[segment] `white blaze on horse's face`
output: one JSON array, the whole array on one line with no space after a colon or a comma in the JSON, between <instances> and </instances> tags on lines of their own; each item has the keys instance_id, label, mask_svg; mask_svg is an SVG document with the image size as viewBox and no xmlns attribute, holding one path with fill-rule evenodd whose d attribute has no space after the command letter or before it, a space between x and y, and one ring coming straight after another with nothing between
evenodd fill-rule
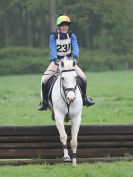
<instances>
[{"instance_id":1,"label":"white blaze on horse's face","mask_svg":"<svg viewBox=\"0 0 133 177\"><path fill-rule=\"evenodd\" d=\"M69 72L62 72L61 78L64 89L64 90L66 97L66 98L68 102L69 103L73 102L76 96L75 95L76 87L77 81L76 83L77 76L76 71L71 71Z\"/></svg>"},{"instance_id":2,"label":"white blaze on horse's face","mask_svg":"<svg viewBox=\"0 0 133 177\"><path fill-rule=\"evenodd\" d=\"M66 63L64 62L66 61L62 61L63 63L61 65L61 82L63 86L64 90L64 93L66 97L68 103L72 103L75 99L76 95L75 91L76 93L77 79L77 74L75 68L75 61L71 60L68 63L68 59Z\"/></svg>"}]
</instances>

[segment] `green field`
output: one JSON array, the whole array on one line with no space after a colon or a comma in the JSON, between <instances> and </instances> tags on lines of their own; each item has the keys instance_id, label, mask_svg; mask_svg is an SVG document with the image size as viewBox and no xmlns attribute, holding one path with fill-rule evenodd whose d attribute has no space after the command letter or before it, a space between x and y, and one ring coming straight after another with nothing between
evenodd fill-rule
<instances>
[{"instance_id":1,"label":"green field","mask_svg":"<svg viewBox=\"0 0 133 177\"><path fill-rule=\"evenodd\" d=\"M117 162L113 163L105 163L85 164L81 164L76 167L71 166L70 164L60 165L52 165L54 166L46 165L32 165L16 167L9 166L5 167L0 167L0 177L132 177L133 175L133 162Z\"/></svg>"},{"instance_id":2,"label":"green field","mask_svg":"<svg viewBox=\"0 0 133 177\"><path fill-rule=\"evenodd\" d=\"M96 105L88 108L84 107L83 112L82 120L82 124L132 124L133 122L133 78L133 71L116 71L114 72L87 73L86 73L88 81L88 95L92 97L95 101ZM46 111L40 112L37 109L38 105L40 101L40 84L41 74L39 75L30 75L4 76L0 77L0 125L37 125L52 124L56 123L51 120L51 115L50 111Z\"/></svg>"},{"instance_id":3,"label":"green field","mask_svg":"<svg viewBox=\"0 0 133 177\"><path fill-rule=\"evenodd\" d=\"M92 107L83 109L82 124L133 124L133 81L132 83L133 75L133 71L119 71L115 72L90 73L86 73L88 81L88 95L92 96L96 102L96 105ZM45 112L40 112L37 110L38 104L40 100L40 81L41 75L24 75L20 76L6 76L0 77L0 125L35 125L54 124L50 117L51 115L49 111ZM133 162L115 162L113 163L106 163L84 164L80 164L76 167L71 166L70 164L51 165L32 165L16 167L8 166L0 167L0 177L79 177L133 177Z\"/></svg>"}]
</instances>

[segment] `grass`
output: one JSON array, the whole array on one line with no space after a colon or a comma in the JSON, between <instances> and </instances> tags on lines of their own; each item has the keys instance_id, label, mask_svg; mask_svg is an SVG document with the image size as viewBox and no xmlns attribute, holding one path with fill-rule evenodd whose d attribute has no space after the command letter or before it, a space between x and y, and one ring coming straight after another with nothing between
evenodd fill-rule
<instances>
[{"instance_id":1,"label":"grass","mask_svg":"<svg viewBox=\"0 0 133 177\"><path fill-rule=\"evenodd\" d=\"M132 80L133 76L133 71L118 71L116 72L87 73L86 73L88 80L88 95L93 97L92 98L96 101L96 105L92 107L83 109L82 124L133 124L133 93L133 84ZM35 125L54 124L50 117L51 115L49 111L45 112L41 112L37 111L38 104L40 100L40 81L41 75L24 75L20 76L6 76L0 77L0 125ZM133 162L115 162L113 163L104 163L84 164L80 164L75 168L69 164L65 164L53 165L51 166L46 164L42 165L37 165L19 166L15 167L11 166L0 166L0 177L78 177L76 176L85 177L133 177Z\"/></svg>"},{"instance_id":2,"label":"grass","mask_svg":"<svg viewBox=\"0 0 133 177\"><path fill-rule=\"evenodd\" d=\"M86 73L88 81L88 95L92 97L95 101L96 105L88 108L84 107L83 112L82 120L82 124L133 124L133 108L132 110L133 104L133 84L132 80L133 76L133 71L117 71L115 72L88 73ZM50 111L46 111L40 112L37 109L40 99L40 83L41 75L24 75L20 76L19 75L15 76L6 76L0 77L0 125L36 125L51 124L55 124L51 119L51 115Z\"/></svg>"},{"instance_id":3,"label":"grass","mask_svg":"<svg viewBox=\"0 0 133 177\"><path fill-rule=\"evenodd\" d=\"M132 165L133 167L133 162L116 162L114 163L105 163L85 164L81 164L76 167L71 166L70 164L50 165L32 165L16 167L10 166L0 167L0 177L132 177L133 175L133 170Z\"/></svg>"}]
</instances>

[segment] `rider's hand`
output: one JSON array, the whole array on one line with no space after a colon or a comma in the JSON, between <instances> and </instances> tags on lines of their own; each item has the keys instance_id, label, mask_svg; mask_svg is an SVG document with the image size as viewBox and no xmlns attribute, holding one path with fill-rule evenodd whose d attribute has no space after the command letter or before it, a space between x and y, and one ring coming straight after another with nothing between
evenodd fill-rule
<instances>
[{"instance_id":1,"label":"rider's hand","mask_svg":"<svg viewBox=\"0 0 133 177\"><path fill-rule=\"evenodd\" d=\"M75 54L73 57L74 60L78 59L78 58Z\"/></svg>"},{"instance_id":2,"label":"rider's hand","mask_svg":"<svg viewBox=\"0 0 133 177\"><path fill-rule=\"evenodd\" d=\"M78 57L74 55L73 58L73 60L77 61L76 62L77 65L78 61Z\"/></svg>"},{"instance_id":3,"label":"rider's hand","mask_svg":"<svg viewBox=\"0 0 133 177\"><path fill-rule=\"evenodd\" d=\"M59 59L54 59L54 61L55 65L59 65Z\"/></svg>"}]
</instances>

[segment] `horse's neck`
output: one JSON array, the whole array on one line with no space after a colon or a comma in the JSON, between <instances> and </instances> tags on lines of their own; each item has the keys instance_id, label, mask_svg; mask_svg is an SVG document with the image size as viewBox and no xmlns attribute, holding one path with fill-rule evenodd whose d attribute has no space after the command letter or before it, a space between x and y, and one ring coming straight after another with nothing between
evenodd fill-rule
<instances>
[{"instance_id":1,"label":"horse's neck","mask_svg":"<svg viewBox=\"0 0 133 177\"><path fill-rule=\"evenodd\" d=\"M61 83L61 79L60 81L61 75L59 74L57 79L56 82L56 86L58 91L62 91L63 87L62 89Z\"/></svg>"},{"instance_id":2,"label":"horse's neck","mask_svg":"<svg viewBox=\"0 0 133 177\"><path fill-rule=\"evenodd\" d=\"M64 103L64 99L62 98L65 98L64 91L63 93L63 88L61 87L60 78L61 77L60 74L54 84L52 91L52 100L58 100L57 104L61 106L62 105L63 106L62 102L63 103Z\"/></svg>"}]
</instances>

